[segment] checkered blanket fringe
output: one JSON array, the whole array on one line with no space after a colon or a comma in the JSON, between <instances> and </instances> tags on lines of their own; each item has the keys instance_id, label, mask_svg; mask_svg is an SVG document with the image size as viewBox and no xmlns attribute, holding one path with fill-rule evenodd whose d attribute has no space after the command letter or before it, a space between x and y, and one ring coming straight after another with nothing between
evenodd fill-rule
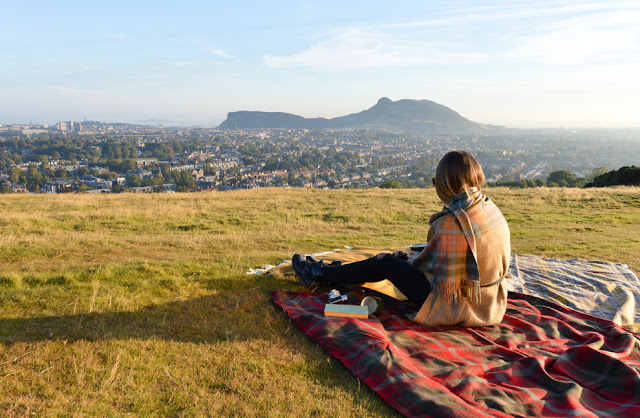
<instances>
[{"instance_id":1,"label":"checkered blanket fringe","mask_svg":"<svg viewBox=\"0 0 640 418\"><path fill-rule=\"evenodd\" d=\"M509 276L506 281L508 290L532 295L556 302L584 313L611 320L617 324L626 326L636 331L640 330L640 308L640 280L626 265L600 261L588 261L580 259L561 260L557 259L546 259L533 255L519 255L513 254L510 265Z\"/></svg>"}]
</instances>

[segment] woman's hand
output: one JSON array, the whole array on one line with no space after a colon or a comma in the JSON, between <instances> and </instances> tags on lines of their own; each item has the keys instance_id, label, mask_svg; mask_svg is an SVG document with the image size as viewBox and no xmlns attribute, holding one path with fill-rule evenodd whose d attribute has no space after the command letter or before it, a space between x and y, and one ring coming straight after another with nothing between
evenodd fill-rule
<instances>
[{"instance_id":1,"label":"woman's hand","mask_svg":"<svg viewBox=\"0 0 640 418\"><path fill-rule=\"evenodd\" d=\"M402 260L408 260L408 256L406 252L404 251L397 251L392 254L397 258L398 258Z\"/></svg>"},{"instance_id":2,"label":"woman's hand","mask_svg":"<svg viewBox=\"0 0 640 418\"><path fill-rule=\"evenodd\" d=\"M405 253L407 258L406 259L406 260L410 265L419 252L413 251L409 251Z\"/></svg>"},{"instance_id":3,"label":"woman's hand","mask_svg":"<svg viewBox=\"0 0 640 418\"><path fill-rule=\"evenodd\" d=\"M396 251L395 252L390 255L392 255L397 258L408 261L412 260L418 252L414 251L404 252L406 251ZM379 260L388 255L391 253L387 253L383 252L376 255L376 258Z\"/></svg>"}]
</instances>

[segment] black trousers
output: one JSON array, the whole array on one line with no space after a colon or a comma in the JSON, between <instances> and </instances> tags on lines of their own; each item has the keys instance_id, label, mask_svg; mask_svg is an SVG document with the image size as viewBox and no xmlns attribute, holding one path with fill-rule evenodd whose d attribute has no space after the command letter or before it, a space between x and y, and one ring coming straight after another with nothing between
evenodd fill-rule
<instances>
[{"instance_id":1,"label":"black trousers","mask_svg":"<svg viewBox=\"0 0 640 418\"><path fill-rule=\"evenodd\" d=\"M410 301L419 306L425 301L431 291L431 285L420 270L412 266L407 262L396 257L391 254L388 254L380 259L374 257L361 261L347 264L340 266L323 266L322 271L322 281L331 283L342 284L361 284L365 282L375 282L387 279L391 281Z\"/></svg>"}]
</instances>

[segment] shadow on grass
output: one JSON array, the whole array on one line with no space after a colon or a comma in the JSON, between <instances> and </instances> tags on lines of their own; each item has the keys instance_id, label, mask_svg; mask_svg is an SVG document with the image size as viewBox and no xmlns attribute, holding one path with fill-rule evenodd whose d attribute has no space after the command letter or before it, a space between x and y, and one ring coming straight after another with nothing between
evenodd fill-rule
<instances>
[{"instance_id":1,"label":"shadow on grass","mask_svg":"<svg viewBox=\"0 0 640 418\"><path fill-rule=\"evenodd\" d=\"M333 358L295 326L284 311L273 303L269 292L276 288L290 287L293 283L286 279L260 278L254 282L257 286L250 289L226 289L214 294L182 301L175 301L143 307L135 311L113 312L99 312L25 318L0 318L0 344L7 346L27 342L64 341L72 343L78 341L128 340L160 340L201 344L209 344L221 341L241 342L260 339L269 339L279 344L284 344L308 358L304 364L293 364L281 373L297 379L301 374L317 383L338 389L347 396L357 399L364 405L373 405L375 410L385 416L400 416L371 389L358 383L337 359Z\"/></svg>"},{"instance_id":2,"label":"shadow on grass","mask_svg":"<svg viewBox=\"0 0 640 418\"><path fill-rule=\"evenodd\" d=\"M286 287L284 281L278 280L261 279L251 283L255 287L248 289L245 283L244 288L218 289L215 294L184 300L155 304L131 311L99 312L20 318L0 318L0 344L11 344L21 342L33 342L51 340L75 341L80 340L132 339L149 340L153 339L184 342L205 343L220 341L239 341L266 338L283 332L286 326L278 312L280 310L271 303L270 288Z\"/></svg>"},{"instance_id":3,"label":"shadow on grass","mask_svg":"<svg viewBox=\"0 0 640 418\"><path fill-rule=\"evenodd\" d=\"M184 301L171 302L144 307L135 311L87 313L69 315L23 318L0 319L0 343L5 344L46 340L66 340L70 341L83 340L116 339L160 339L189 342L205 342L229 338L229 330L225 331L220 325L221 320L219 312L220 306L226 297L222 295L212 295Z\"/></svg>"}]
</instances>

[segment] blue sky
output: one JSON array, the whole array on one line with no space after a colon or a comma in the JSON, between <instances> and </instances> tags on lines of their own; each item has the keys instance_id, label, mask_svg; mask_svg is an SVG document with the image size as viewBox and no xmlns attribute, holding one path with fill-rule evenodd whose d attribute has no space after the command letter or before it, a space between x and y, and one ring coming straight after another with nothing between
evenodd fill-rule
<instances>
[{"instance_id":1,"label":"blue sky","mask_svg":"<svg viewBox=\"0 0 640 418\"><path fill-rule=\"evenodd\" d=\"M380 97L426 99L441 103L478 122L527 127L585 126L640 127L640 3L636 1L577 2L569 1L532 2L424 1L221 2L73 1L43 2L6 2L2 7L3 20L0 30L0 123L49 122L72 120L135 121L153 119L219 124L230 110L284 111L310 117L335 117L371 107Z\"/></svg>"}]
</instances>

